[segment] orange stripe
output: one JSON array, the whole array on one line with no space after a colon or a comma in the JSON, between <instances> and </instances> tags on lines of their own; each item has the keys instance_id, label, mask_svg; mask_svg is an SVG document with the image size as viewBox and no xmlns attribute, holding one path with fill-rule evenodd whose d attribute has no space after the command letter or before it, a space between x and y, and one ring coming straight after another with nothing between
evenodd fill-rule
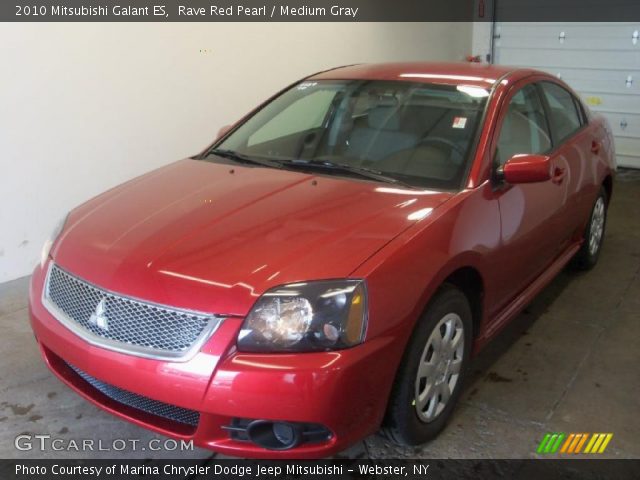
<instances>
[{"instance_id":1,"label":"orange stripe","mask_svg":"<svg viewBox=\"0 0 640 480\"><path fill-rule=\"evenodd\" d=\"M575 453L580 453L581 450L584 444L588 437L588 434L584 433L586 434L582 434L582 438L576 448Z\"/></svg>"},{"instance_id":2,"label":"orange stripe","mask_svg":"<svg viewBox=\"0 0 640 480\"><path fill-rule=\"evenodd\" d=\"M581 434L576 434L574 440L571 445L568 451L568 453L574 453L574 450L577 444L581 437Z\"/></svg>"},{"instance_id":3,"label":"orange stripe","mask_svg":"<svg viewBox=\"0 0 640 480\"><path fill-rule=\"evenodd\" d=\"M565 453L570 444L573 440L575 436L573 433L569 435L567 439L564 443L561 449L560 453Z\"/></svg>"}]
</instances>

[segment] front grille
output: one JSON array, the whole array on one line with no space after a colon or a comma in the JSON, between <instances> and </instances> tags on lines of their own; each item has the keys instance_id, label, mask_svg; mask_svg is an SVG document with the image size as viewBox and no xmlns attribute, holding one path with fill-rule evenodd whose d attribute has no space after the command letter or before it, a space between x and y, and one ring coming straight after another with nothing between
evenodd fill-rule
<instances>
[{"instance_id":1,"label":"front grille","mask_svg":"<svg viewBox=\"0 0 640 480\"><path fill-rule=\"evenodd\" d=\"M137 394L128 391L101 381L70 364L66 364L79 375L83 379L93 387L108 397L117 402L147 413L177 422L196 427L199 421L199 413L192 410L165 403Z\"/></svg>"},{"instance_id":2,"label":"front grille","mask_svg":"<svg viewBox=\"0 0 640 480\"><path fill-rule=\"evenodd\" d=\"M103 290L84 281L53 264L49 271L44 296L44 302L54 316L78 335L97 345L126 353L155 358L169 358L173 359L184 357L202 344L220 323L221 319L213 315L161 306L133 299Z\"/></svg>"}]
</instances>

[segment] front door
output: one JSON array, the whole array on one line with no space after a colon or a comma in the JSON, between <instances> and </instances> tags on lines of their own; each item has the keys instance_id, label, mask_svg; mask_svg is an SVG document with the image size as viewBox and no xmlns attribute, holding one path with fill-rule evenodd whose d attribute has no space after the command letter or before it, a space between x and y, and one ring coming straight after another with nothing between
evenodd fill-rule
<instances>
[{"instance_id":1,"label":"front door","mask_svg":"<svg viewBox=\"0 0 640 480\"><path fill-rule=\"evenodd\" d=\"M498 260L501 264L496 279L497 292L496 313L513 299L550 265L562 248L566 231L564 224L566 212L566 183L561 173L567 168L562 159L551 157L555 177L545 182L511 185L503 183L495 186L494 195L498 198L501 220L501 238L502 246ZM552 154L553 148L548 121L539 90L533 82L513 87L498 120L497 141L495 146L494 169L502 166L515 154Z\"/></svg>"}]
</instances>

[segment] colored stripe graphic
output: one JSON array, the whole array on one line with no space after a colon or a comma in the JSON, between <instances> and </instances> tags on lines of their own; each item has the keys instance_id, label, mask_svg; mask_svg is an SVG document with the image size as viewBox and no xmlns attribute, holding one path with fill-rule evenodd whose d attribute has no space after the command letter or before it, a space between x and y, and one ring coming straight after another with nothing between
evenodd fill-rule
<instances>
[{"instance_id":1,"label":"colored stripe graphic","mask_svg":"<svg viewBox=\"0 0 640 480\"><path fill-rule=\"evenodd\" d=\"M578 453L577 449L579 444L582 440L583 434L575 434L574 440L573 441L569 448L568 453Z\"/></svg>"},{"instance_id":2,"label":"colored stripe graphic","mask_svg":"<svg viewBox=\"0 0 640 480\"><path fill-rule=\"evenodd\" d=\"M598 453L604 453L605 450L611 440L613 436L613 434L612 433L608 433L607 432L606 437L602 444Z\"/></svg>"},{"instance_id":3,"label":"colored stripe graphic","mask_svg":"<svg viewBox=\"0 0 640 480\"><path fill-rule=\"evenodd\" d=\"M545 448L547 444L551 437L551 434L547 433L543 438L539 445L537 449L537 453L544 453Z\"/></svg>"},{"instance_id":4,"label":"colored stripe graphic","mask_svg":"<svg viewBox=\"0 0 640 480\"><path fill-rule=\"evenodd\" d=\"M613 434L609 433L594 433L591 438L584 453L596 453L600 454L603 453L611 440Z\"/></svg>"},{"instance_id":5,"label":"colored stripe graphic","mask_svg":"<svg viewBox=\"0 0 640 480\"><path fill-rule=\"evenodd\" d=\"M573 441L575 437L575 434L571 433L567 438L560 452L561 453L566 453L569 447Z\"/></svg>"},{"instance_id":6,"label":"colored stripe graphic","mask_svg":"<svg viewBox=\"0 0 640 480\"><path fill-rule=\"evenodd\" d=\"M581 438L574 452L575 454L580 453L581 450L589 435L587 434L589 433L583 433L582 435L581 433Z\"/></svg>"},{"instance_id":7,"label":"colored stripe graphic","mask_svg":"<svg viewBox=\"0 0 640 480\"><path fill-rule=\"evenodd\" d=\"M537 453L556 453L562 442L565 437L565 433L547 433L544 437L537 449Z\"/></svg>"},{"instance_id":8,"label":"colored stripe graphic","mask_svg":"<svg viewBox=\"0 0 640 480\"><path fill-rule=\"evenodd\" d=\"M560 433L557 438L553 446L550 451L550 453L556 453L561 444L562 440L565 438L565 434L564 433Z\"/></svg>"},{"instance_id":9,"label":"colored stripe graphic","mask_svg":"<svg viewBox=\"0 0 640 480\"><path fill-rule=\"evenodd\" d=\"M541 454L552 454L556 453L569 454L577 454L581 453L590 454L602 454L606 449L613 436L613 433L596 433L592 434L586 433L572 433L568 434L562 433L546 433L535 452Z\"/></svg>"}]
</instances>

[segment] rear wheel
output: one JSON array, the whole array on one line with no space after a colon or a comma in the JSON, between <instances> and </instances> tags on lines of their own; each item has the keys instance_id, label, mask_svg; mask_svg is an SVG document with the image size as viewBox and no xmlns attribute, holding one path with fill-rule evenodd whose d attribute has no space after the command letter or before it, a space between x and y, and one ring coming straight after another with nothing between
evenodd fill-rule
<instances>
[{"instance_id":1,"label":"rear wheel","mask_svg":"<svg viewBox=\"0 0 640 480\"><path fill-rule=\"evenodd\" d=\"M573 260L573 264L576 268L587 270L593 268L598 260L604 238L607 214L607 192L601 187L600 191L593 205L589 221L585 230L583 245L576 255Z\"/></svg>"},{"instance_id":2,"label":"rear wheel","mask_svg":"<svg viewBox=\"0 0 640 480\"><path fill-rule=\"evenodd\" d=\"M421 318L413 333L397 375L391 397L383 431L392 441L404 445L418 445L435 437L445 426L459 398L471 352L472 334L472 315L467 297L458 289L447 284L438 292Z\"/></svg>"}]
</instances>

